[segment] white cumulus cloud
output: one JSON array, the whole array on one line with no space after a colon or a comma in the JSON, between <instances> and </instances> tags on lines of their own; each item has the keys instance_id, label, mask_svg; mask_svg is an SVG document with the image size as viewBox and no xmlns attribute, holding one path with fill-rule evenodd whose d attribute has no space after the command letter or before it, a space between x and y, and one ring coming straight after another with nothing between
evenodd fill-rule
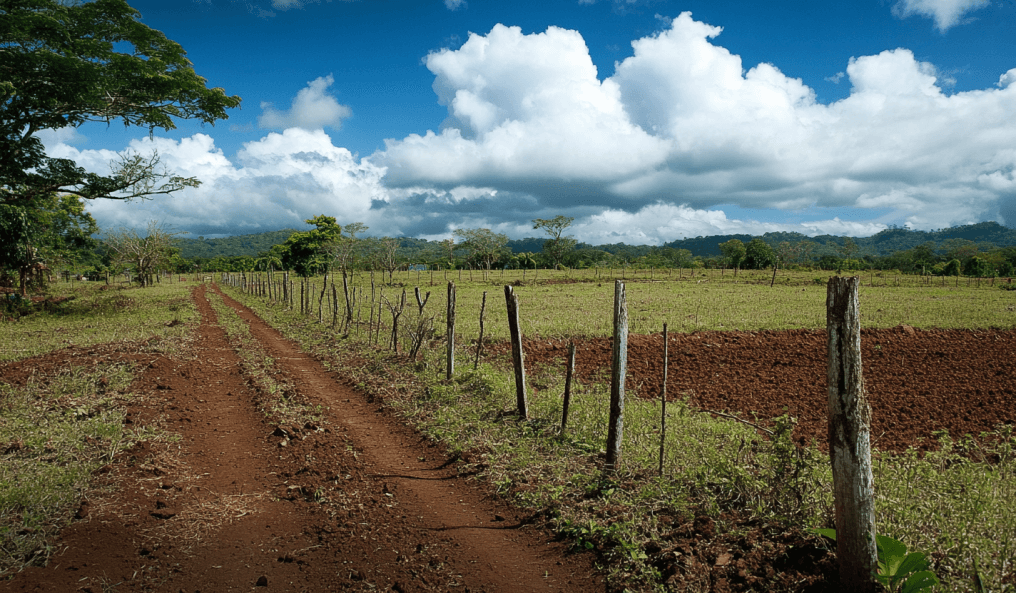
<instances>
[{"instance_id":1,"label":"white cumulus cloud","mask_svg":"<svg viewBox=\"0 0 1016 593\"><path fill-rule=\"evenodd\" d=\"M163 164L175 174L197 177L202 183L199 187L145 201L124 202L100 199L91 201L88 209L104 229L119 226L140 227L152 219L200 234L238 234L303 226L303 220L322 213L337 217L341 224L360 221L383 230L390 227L381 212L371 210L375 201L386 199L386 190L382 185L383 169L355 158L347 149L335 146L325 132L290 128L281 133L271 133L258 141L246 143L233 161L229 160L207 134L198 134L178 141L159 137L131 141L128 150L146 154L157 151ZM109 172L108 164L118 156L109 150L79 150L63 143L47 147L50 155L73 159L80 165L99 173Z\"/></svg>"},{"instance_id":2,"label":"white cumulus cloud","mask_svg":"<svg viewBox=\"0 0 1016 593\"><path fill-rule=\"evenodd\" d=\"M697 21L684 12L659 33L632 42L633 55L616 65L614 75L600 80L580 33L553 27L542 33L524 35L519 28L497 25L486 35L473 34L461 48L431 53L425 63L435 76L433 88L449 114L441 129L386 141L386 149L371 156L370 161L388 168L387 186L449 189L459 186L488 187L529 196L537 209L590 216L590 209L635 213L657 203L682 205L698 213L730 204L748 208L798 210L828 207L869 208L872 219L891 220L925 229L1001 217L1006 204L1016 198L1006 183L1016 165L1009 155L1016 139L1016 68L1002 75L996 88L947 94L941 88L947 84L932 64L918 60L905 48L849 59L843 78L852 86L849 97L827 105L819 103L812 88L767 63L750 66L715 42L723 29Z\"/></svg>"},{"instance_id":3,"label":"white cumulus cloud","mask_svg":"<svg viewBox=\"0 0 1016 593\"><path fill-rule=\"evenodd\" d=\"M600 82L583 40L577 32L553 27L542 33L524 36L519 28L498 25L486 36L472 34L459 50L431 53L425 63L435 75L434 87L440 103L447 106L450 114L442 130L386 142L387 150L377 156L377 162L389 167L388 182L397 185L422 183L484 185L486 179L521 181L552 178L574 181L618 179L665 159L668 141L654 138L630 121L621 102L620 90L614 81Z\"/></svg>"},{"instance_id":4,"label":"white cumulus cloud","mask_svg":"<svg viewBox=\"0 0 1016 593\"><path fill-rule=\"evenodd\" d=\"M352 112L349 107L341 104L331 95L327 93L328 89L334 82L333 75L328 75L309 82L307 87L299 91L292 102L291 108L287 111L276 110L271 103L261 103L264 112L258 119L259 127L269 129L282 129L294 127L309 130L321 129L327 126L338 130L342 120L351 116Z\"/></svg>"},{"instance_id":5,"label":"white cumulus cloud","mask_svg":"<svg viewBox=\"0 0 1016 593\"><path fill-rule=\"evenodd\" d=\"M943 32L962 22L963 16L969 12L983 8L989 4L989 0L899 0L893 7L893 12L902 19L916 14L932 18L935 22L937 28Z\"/></svg>"}]
</instances>

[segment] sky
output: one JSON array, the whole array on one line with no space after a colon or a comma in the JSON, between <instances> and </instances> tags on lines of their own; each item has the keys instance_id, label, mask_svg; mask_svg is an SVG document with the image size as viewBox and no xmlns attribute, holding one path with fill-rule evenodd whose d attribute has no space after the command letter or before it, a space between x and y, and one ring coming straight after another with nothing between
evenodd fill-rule
<instances>
[{"instance_id":1,"label":"sky","mask_svg":"<svg viewBox=\"0 0 1016 593\"><path fill-rule=\"evenodd\" d=\"M303 221L319 214L368 225L368 235L444 239L460 228L489 228L513 238L540 236L531 221L561 215L575 218L569 233L582 242L656 245L688 237L777 231L866 237L894 225L927 230L985 221L1016 224L1016 0L899 0L734 2L725 0L415 0L132 0L144 23L183 45L198 74L244 102L213 127L186 120L170 131L97 124L40 133L50 155L73 159L90 170L104 172L119 151L157 152L169 171L202 180L200 187L145 201L94 200L87 206L102 228L143 227L154 220L191 237L214 237L305 227Z\"/></svg>"}]
</instances>

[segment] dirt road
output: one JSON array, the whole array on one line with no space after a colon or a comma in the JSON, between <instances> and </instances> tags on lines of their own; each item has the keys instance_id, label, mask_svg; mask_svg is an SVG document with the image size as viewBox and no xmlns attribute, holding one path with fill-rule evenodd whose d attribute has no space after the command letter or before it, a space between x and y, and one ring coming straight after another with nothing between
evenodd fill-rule
<instances>
[{"instance_id":1,"label":"dirt road","mask_svg":"<svg viewBox=\"0 0 1016 593\"><path fill-rule=\"evenodd\" d=\"M141 396L127 416L132 425L156 425L180 438L156 437L139 443L101 471L98 490L79 508L76 520L61 534L48 567L29 569L0 586L0 591L401 591L597 591L605 588L588 555L570 555L546 533L526 524L526 517L492 499L474 482L457 474L455 462L327 371L251 313L228 298L305 402L324 408L322 422L277 426L267 420L257 402L265 396L253 388L206 298L204 286L193 294L202 318L192 352L180 358L119 352L114 348L71 349L5 366L5 376L53 365L128 359L144 368L132 389Z\"/></svg>"}]
</instances>

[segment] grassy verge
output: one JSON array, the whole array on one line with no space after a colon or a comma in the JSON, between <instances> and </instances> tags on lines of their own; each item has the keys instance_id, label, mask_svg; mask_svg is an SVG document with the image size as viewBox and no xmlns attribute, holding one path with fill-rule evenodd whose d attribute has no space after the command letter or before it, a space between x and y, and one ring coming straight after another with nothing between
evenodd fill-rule
<instances>
[{"instance_id":1,"label":"grassy verge","mask_svg":"<svg viewBox=\"0 0 1016 593\"><path fill-rule=\"evenodd\" d=\"M343 339L326 325L232 290L231 295L247 304L283 333L354 378L367 393L381 398L413 421L417 428L461 456L463 471L475 472L508 498L542 516L576 547L599 551L615 587L646 591L667 590L668 558L678 525L696 524L703 516L713 522L716 536L731 535L750 523L776 527L773 532L832 526L831 473L826 455L790 440L793 418L778 418L771 438L742 423L713 418L679 402L669 406L663 477L658 476L660 404L630 398L625 408L624 470L610 477L598 472L606 434L607 396L605 384L580 385L574 393L567 432L560 435L562 372L554 369L528 369L532 387L529 422L519 422L514 415L514 385L506 368L483 363L476 372L464 371L452 382L441 381L443 349L424 349L415 363L365 345L361 339ZM878 454L875 461L877 530L901 540L911 548L931 554L944 591L975 591L975 565L987 591L1016 590L1016 571L1012 560L1016 531L1016 463L1012 428L1001 428L995 434L954 442L942 434L943 450L921 457L914 451L902 455ZM791 585L765 575L750 590L797 590ZM930 299L928 321L945 315L932 288L913 288ZM985 311L999 308L992 293L976 293L968 298L985 298ZM709 306L721 311L728 301L717 300ZM767 329L762 311L757 329ZM554 299L543 299L550 310Z\"/></svg>"},{"instance_id":2,"label":"grassy verge","mask_svg":"<svg viewBox=\"0 0 1016 593\"><path fill-rule=\"evenodd\" d=\"M109 462L118 451L130 446L132 436L124 431L123 423L125 402L132 396L127 391L134 375L129 365L113 363L87 367L65 367L53 376L33 377L23 388L0 383L0 485L0 578L10 575L29 565L44 565L52 551L46 541L70 521L94 471Z\"/></svg>"},{"instance_id":3,"label":"grassy verge","mask_svg":"<svg viewBox=\"0 0 1016 593\"><path fill-rule=\"evenodd\" d=\"M128 390L135 373L131 363L111 362L111 356L92 365L60 363L19 383L0 380L0 578L8 577L30 565L44 565L52 551L49 540L73 519L95 471L109 463L119 451L129 448L135 441L154 437L146 427L124 428L125 409L133 396ZM132 352L175 352L183 347L198 313L188 297L192 285L164 284L144 289L103 289L99 284L53 285L51 301L23 307L0 323L0 360L15 360L47 353L72 345L91 346L112 342Z\"/></svg>"},{"instance_id":4,"label":"grassy verge","mask_svg":"<svg viewBox=\"0 0 1016 593\"><path fill-rule=\"evenodd\" d=\"M196 311L190 303L189 291L195 283L162 283L146 288L108 288L98 283L77 283L70 285L59 283L52 288L56 296L51 300L20 309L16 316L4 316L5 321L0 321L0 361L26 358L73 345L85 347L103 343L126 343L145 342L149 351L170 351L178 348L189 332L188 325L196 320Z\"/></svg>"}]
</instances>

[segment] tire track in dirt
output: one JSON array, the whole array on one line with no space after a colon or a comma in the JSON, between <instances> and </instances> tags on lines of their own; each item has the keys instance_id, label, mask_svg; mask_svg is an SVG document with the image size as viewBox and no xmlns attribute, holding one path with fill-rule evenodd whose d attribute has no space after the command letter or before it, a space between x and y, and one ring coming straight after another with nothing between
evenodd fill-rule
<instances>
[{"instance_id":1,"label":"tire track in dirt","mask_svg":"<svg viewBox=\"0 0 1016 593\"><path fill-rule=\"evenodd\" d=\"M461 577L461 584L473 591L601 591L606 586L593 569L589 556L565 556L563 544L551 542L548 534L526 527L517 512L498 504L466 479L458 476L454 468L416 433L399 422L379 413L376 404L371 404L322 367L320 363L269 326L248 308L223 294L224 300L250 324L251 332L290 374L298 390L311 401L330 407L329 416L344 430L372 478L383 481L386 496L396 494L404 514L382 527L389 532L402 532L411 540L426 540L440 534L456 553L446 560Z\"/></svg>"},{"instance_id":2,"label":"tire track in dirt","mask_svg":"<svg viewBox=\"0 0 1016 593\"><path fill-rule=\"evenodd\" d=\"M287 395L330 407L322 424L278 425L260 411L264 397L243 369L200 286L193 294L202 318L188 356L125 353L114 348L70 349L0 367L7 371L122 359L142 366L130 389L139 396L128 410L127 423L136 426L156 425L179 439L156 438L138 443L98 473L98 484L53 545L55 552L46 567L31 567L0 585L0 591L271 591L597 591L605 588L588 555L569 555L545 533L524 525L521 514L487 499L474 483L459 477L438 449L378 410L246 310L239 310L297 388Z\"/></svg>"}]
</instances>

